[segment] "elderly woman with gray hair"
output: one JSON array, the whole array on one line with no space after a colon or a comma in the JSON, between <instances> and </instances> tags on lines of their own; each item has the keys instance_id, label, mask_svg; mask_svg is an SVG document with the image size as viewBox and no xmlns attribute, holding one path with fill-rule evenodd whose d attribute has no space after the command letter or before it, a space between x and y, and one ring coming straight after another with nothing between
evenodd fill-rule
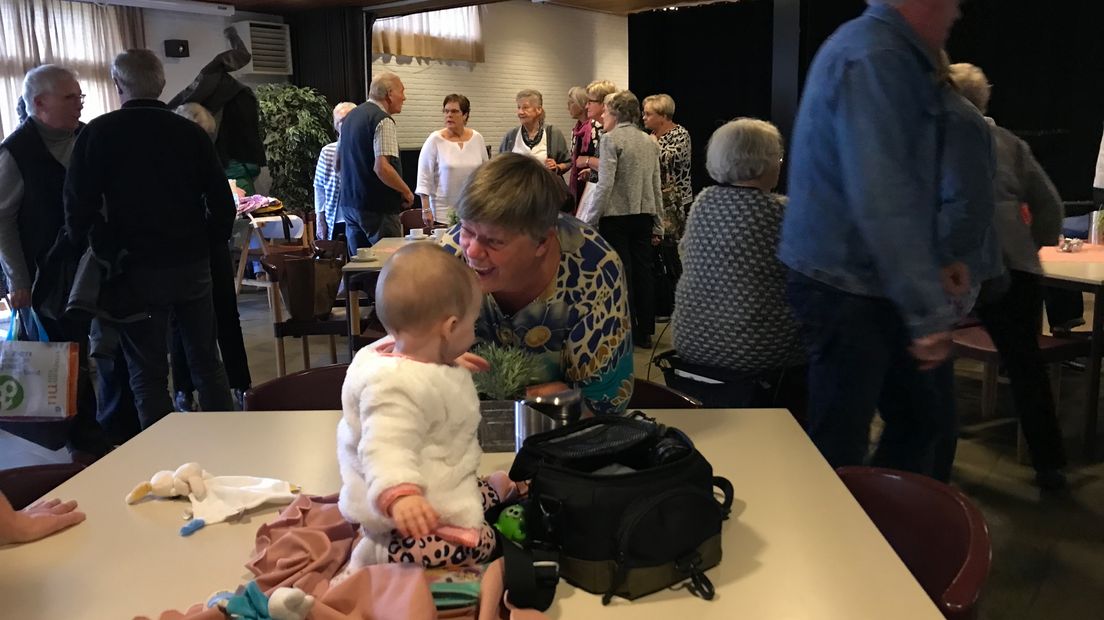
<instances>
[{"instance_id":1,"label":"elderly woman with gray hair","mask_svg":"<svg viewBox=\"0 0 1104 620\"><path fill-rule=\"evenodd\" d=\"M528 391L531 396L554 393L570 387L580 389L589 408L597 414L622 413L633 391L633 354L629 339L626 279L622 277L622 264L614 250L593 228L559 211L568 193L562 181L548 174L532 158L506 152L478 168L463 189L457 207L461 224L449 231L442 243L447 250L464 257L475 273L485 296L475 328L478 341L524 350L535 358L538 370Z\"/></svg>"},{"instance_id":2,"label":"elderly woman with gray hair","mask_svg":"<svg viewBox=\"0 0 1104 620\"><path fill-rule=\"evenodd\" d=\"M600 144L598 179L594 192L594 210L582 216L586 222L597 227L600 233L621 256L628 284L635 345L651 349L655 320L655 307L653 273L653 245L658 242L663 230L658 214L662 206L659 153L658 146L639 129L640 105L635 95L628 90L608 95L604 102L603 123L604 135Z\"/></svg>"},{"instance_id":3,"label":"elderly woman with gray hair","mask_svg":"<svg viewBox=\"0 0 1104 620\"><path fill-rule=\"evenodd\" d=\"M665 93L644 98L643 104L643 125L655 137L660 148L661 182L663 201L662 217L666 237L677 241L683 234L687 214L693 199L691 183L691 137L686 129L673 121L675 106L674 99Z\"/></svg>"},{"instance_id":4,"label":"elderly woman with gray hair","mask_svg":"<svg viewBox=\"0 0 1104 620\"><path fill-rule=\"evenodd\" d=\"M558 175L562 174L571 166L570 154L565 137L557 128L546 122L542 95L538 90L526 89L516 93L517 117L521 124L507 132L499 145L499 153L514 152L534 158L552 172Z\"/></svg>"},{"instance_id":5,"label":"elderly woman with gray hair","mask_svg":"<svg viewBox=\"0 0 1104 620\"><path fill-rule=\"evenodd\" d=\"M1038 255L1040 246L1056 244L1064 212L1060 196L1024 141L986 116L993 142L996 159L996 173L993 180L993 227L1011 278L1008 290L998 298L980 298L975 310L996 347L1007 370L1016 410L1030 451L1038 486L1051 489L1064 486L1066 460L1061 432L1056 416L1054 399L1037 339L1043 299L1043 271ZM985 74L973 64L950 64L950 78L959 92L983 114L987 111L991 88Z\"/></svg>"},{"instance_id":6,"label":"elderly woman with gray hair","mask_svg":"<svg viewBox=\"0 0 1104 620\"><path fill-rule=\"evenodd\" d=\"M771 192L778 183L783 150L779 129L765 121L740 117L716 129L707 146L706 170L718 185L704 189L694 201L680 246L684 270L676 290L676 301L672 322L675 347L681 360L696 366L697 374L721 381L724 385L681 382L677 386L713 406L745 406L773 404L754 402L745 377L764 377L774 382L789 369L802 364L805 358L797 324L784 297L786 269L776 256L784 211L784 200ZM799 381L804 373L790 372Z\"/></svg>"}]
</instances>

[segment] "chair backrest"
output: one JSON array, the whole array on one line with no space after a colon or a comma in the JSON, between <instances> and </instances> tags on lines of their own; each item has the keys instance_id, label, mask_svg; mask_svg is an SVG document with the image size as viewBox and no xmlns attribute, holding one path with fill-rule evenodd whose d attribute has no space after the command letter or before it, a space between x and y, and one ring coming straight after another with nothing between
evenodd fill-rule
<instances>
[{"instance_id":1,"label":"chair backrest","mask_svg":"<svg viewBox=\"0 0 1104 620\"><path fill-rule=\"evenodd\" d=\"M402 228L403 235L406 236L412 229L421 229L425 228L424 220L420 209L408 209L400 212L400 221Z\"/></svg>"},{"instance_id":2,"label":"chair backrest","mask_svg":"<svg viewBox=\"0 0 1104 620\"><path fill-rule=\"evenodd\" d=\"M15 510L21 510L29 505L84 469L84 465L77 463L64 463L38 465L0 470L0 490L7 498Z\"/></svg>"},{"instance_id":3,"label":"chair backrest","mask_svg":"<svg viewBox=\"0 0 1104 620\"><path fill-rule=\"evenodd\" d=\"M842 467L836 471L844 483L910 571L947 618L963 619L976 617L976 605L988 574L991 561L990 537L983 515L962 493L936 480L908 472L868 467Z\"/></svg>"},{"instance_id":4,"label":"chair backrest","mask_svg":"<svg viewBox=\"0 0 1104 620\"><path fill-rule=\"evenodd\" d=\"M341 390L349 364L338 364L304 370L283 376L253 387L246 392L244 399L244 409L250 411L263 411L286 410L293 411L342 409Z\"/></svg>"},{"instance_id":5,"label":"chair backrest","mask_svg":"<svg viewBox=\"0 0 1104 620\"><path fill-rule=\"evenodd\" d=\"M690 409L703 407L701 402L679 391L660 384L643 379L636 378L634 382L634 388L628 407L634 409Z\"/></svg>"}]
</instances>

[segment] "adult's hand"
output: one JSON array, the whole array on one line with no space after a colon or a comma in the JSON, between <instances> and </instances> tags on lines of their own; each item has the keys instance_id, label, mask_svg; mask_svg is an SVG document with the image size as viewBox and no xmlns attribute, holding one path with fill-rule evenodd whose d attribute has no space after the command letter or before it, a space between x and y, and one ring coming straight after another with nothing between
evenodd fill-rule
<instances>
[{"instance_id":1,"label":"adult's hand","mask_svg":"<svg viewBox=\"0 0 1104 620\"><path fill-rule=\"evenodd\" d=\"M485 358L470 352L465 352L455 359L455 363L459 366L465 368L471 372L484 372L490 370L491 366Z\"/></svg>"},{"instance_id":2,"label":"adult's hand","mask_svg":"<svg viewBox=\"0 0 1104 620\"><path fill-rule=\"evenodd\" d=\"M545 165L548 170L554 173L559 173L558 164L554 159L550 158L546 158Z\"/></svg>"},{"instance_id":3,"label":"adult's hand","mask_svg":"<svg viewBox=\"0 0 1104 620\"><path fill-rule=\"evenodd\" d=\"M526 398L533 398L539 396L546 396L559 393L571 389L566 383L560 382L551 382L530 386L526 390Z\"/></svg>"},{"instance_id":4,"label":"adult's hand","mask_svg":"<svg viewBox=\"0 0 1104 620\"><path fill-rule=\"evenodd\" d=\"M9 300L13 309L22 309L29 308L31 304L31 293L30 289L18 289L11 292L9 296Z\"/></svg>"},{"instance_id":5,"label":"adult's hand","mask_svg":"<svg viewBox=\"0 0 1104 620\"><path fill-rule=\"evenodd\" d=\"M968 267L963 262L955 262L940 269L940 278L945 291L949 295L957 297L962 296L968 293L970 288L970 276Z\"/></svg>"},{"instance_id":6,"label":"adult's hand","mask_svg":"<svg viewBox=\"0 0 1104 620\"><path fill-rule=\"evenodd\" d=\"M921 370L929 370L938 366L946 360L950 354L952 342L951 331L936 333L914 339L910 347L910 352L917 361Z\"/></svg>"},{"instance_id":7,"label":"adult's hand","mask_svg":"<svg viewBox=\"0 0 1104 620\"><path fill-rule=\"evenodd\" d=\"M37 503L20 511L14 511L6 499L0 494L0 544L23 543L39 540L83 521L87 518L84 513L76 510L77 502L72 500L64 502L57 499Z\"/></svg>"},{"instance_id":8,"label":"adult's hand","mask_svg":"<svg viewBox=\"0 0 1104 620\"><path fill-rule=\"evenodd\" d=\"M405 189L402 193L402 209L406 209L412 207L414 200L414 195L409 189Z\"/></svg>"}]
</instances>

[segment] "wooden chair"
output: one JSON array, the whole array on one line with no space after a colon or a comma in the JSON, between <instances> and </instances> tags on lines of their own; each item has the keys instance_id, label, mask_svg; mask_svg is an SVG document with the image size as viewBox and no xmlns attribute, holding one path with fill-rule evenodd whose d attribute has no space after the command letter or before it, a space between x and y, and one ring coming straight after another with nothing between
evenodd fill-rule
<instances>
[{"instance_id":1,"label":"wooden chair","mask_svg":"<svg viewBox=\"0 0 1104 620\"><path fill-rule=\"evenodd\" d=\"M246 392L244 399L244 409L248 411L292 411L329 410L342 409L341 390L349 364L338 364L295 372L253 387Z\"/></svg>"},{"instance_id":2,"label":"wooden chair","mask_svg":"<svg viewBox=\"0 0 1104 620\"><path fill-rule=\"evenodd\" d=\"M402 233L404 237L412 230L420 230L426 228L422 214L421 209L406 209L400 213L400 221L402 228Z\"/></svg>"},{"instance_id":3,"label":"wooden chair","mask_svg":"<svg viewBox=\"0 0 1104 620\"><path fill-rule=\"evenodd\" d=\"M956 329L952 334L955 355L961 358L974 360L982 363L983 372L982 379L981 412L983 418L989 420L995 417L999 375L1000 355L990 336L982 325ZM1044 363L1050 364L1051 381L1056 408L1060 398L1061 363L1090 355L1092 342L1086 338L1076 338L1058 337L1040 334L1037 338ZM1026 444L1020 431L1017 448L1018 458L1023 461L1026 451Z\"/></svg>"},{"instance_id":4,"label":"wooden chair","mask_svg":"<svg viewBox=\"0 0 1104 620\"><path fill-rule=\"evenodd\" d=\"M991 544L987 525L981 512L962 493L943 483L912 473L869 467L843 467L836 470L843 482L903 562L947 619L962 620L976 618L977 604L991 565Z\"/></svg>"},{"instance_id":5,"label":"wooden chair","mask_svg":"<svg viewBox=\"0 0 1104 620\"><path fill-rule=\"evenodd\" d=\"M660 384L643 379L635 378L633 393L628 405L629 409L695 409L703 407L701 402L679 391Z\"/></svg>"},{"instance_id":6,"label":"wooden chair","mask_svg":"<svg viewBox=\"0 0 1104 620\"><path fill-rule=\"evenodd\" d=\"M310 254L309 250L303 249L297 253L285 253L262 257L261 262L271 284L268 289L270 311L273 324L273 333L277 367L277 377L286 375L286 358L284 338L293 337L300 338L305 369L311 368L309 336L315 335L328 336L331 365L337 363L336 337L341 336L348 336L348 327L345 318L331 318L323 320L304 320L284 319L283 306L278 289L279 283L287 277L286 261L290 258L305 258Z\"/></svg>"},{"instance_id":7,"label":"wooden chair","mask_svg":"<svg viewBox=\"0 0 1104 620\"><path fill-rule=\"evenodd\" d=\"M7 498L15 510L21 510L46 494L84 469L84 465L77 463L64 463L38 465L0 470L0 490Z\"/></svg>"}]
</instances>

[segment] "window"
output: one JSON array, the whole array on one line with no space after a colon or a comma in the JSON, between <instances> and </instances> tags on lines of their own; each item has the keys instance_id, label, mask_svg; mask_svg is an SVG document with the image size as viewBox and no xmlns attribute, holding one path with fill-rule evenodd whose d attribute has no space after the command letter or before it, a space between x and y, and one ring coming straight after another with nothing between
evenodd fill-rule
<instances>
[{"instance_id":1,"label":"window","mask_svg":"<svg viewBox=\"0 0 1104 620\"><path fill-rule=\"evenodd\" d=\"M126 49L145 46L141 9L96 5L91 3L60 0L0 0L0 134L5 136L18 126L16 107L25 73L36 66L49 63L62 65L76 72L83 91L87 96L82 116L85 122L120 105L110 74L110 64L115 55Z\"/></svg>"},{"instance_id":2,"label":"window","mask_svg":"<svg viewBox=\"0 0 1104 620\"><path fill-rule=\"evenodd\" d=\"M459 8L426 12L407 16L375 20L372 31L372 53L442 60L458 60L476 62L484 62L481 27L482 7L472 6Z\"/></svg>"}]
</instances>

